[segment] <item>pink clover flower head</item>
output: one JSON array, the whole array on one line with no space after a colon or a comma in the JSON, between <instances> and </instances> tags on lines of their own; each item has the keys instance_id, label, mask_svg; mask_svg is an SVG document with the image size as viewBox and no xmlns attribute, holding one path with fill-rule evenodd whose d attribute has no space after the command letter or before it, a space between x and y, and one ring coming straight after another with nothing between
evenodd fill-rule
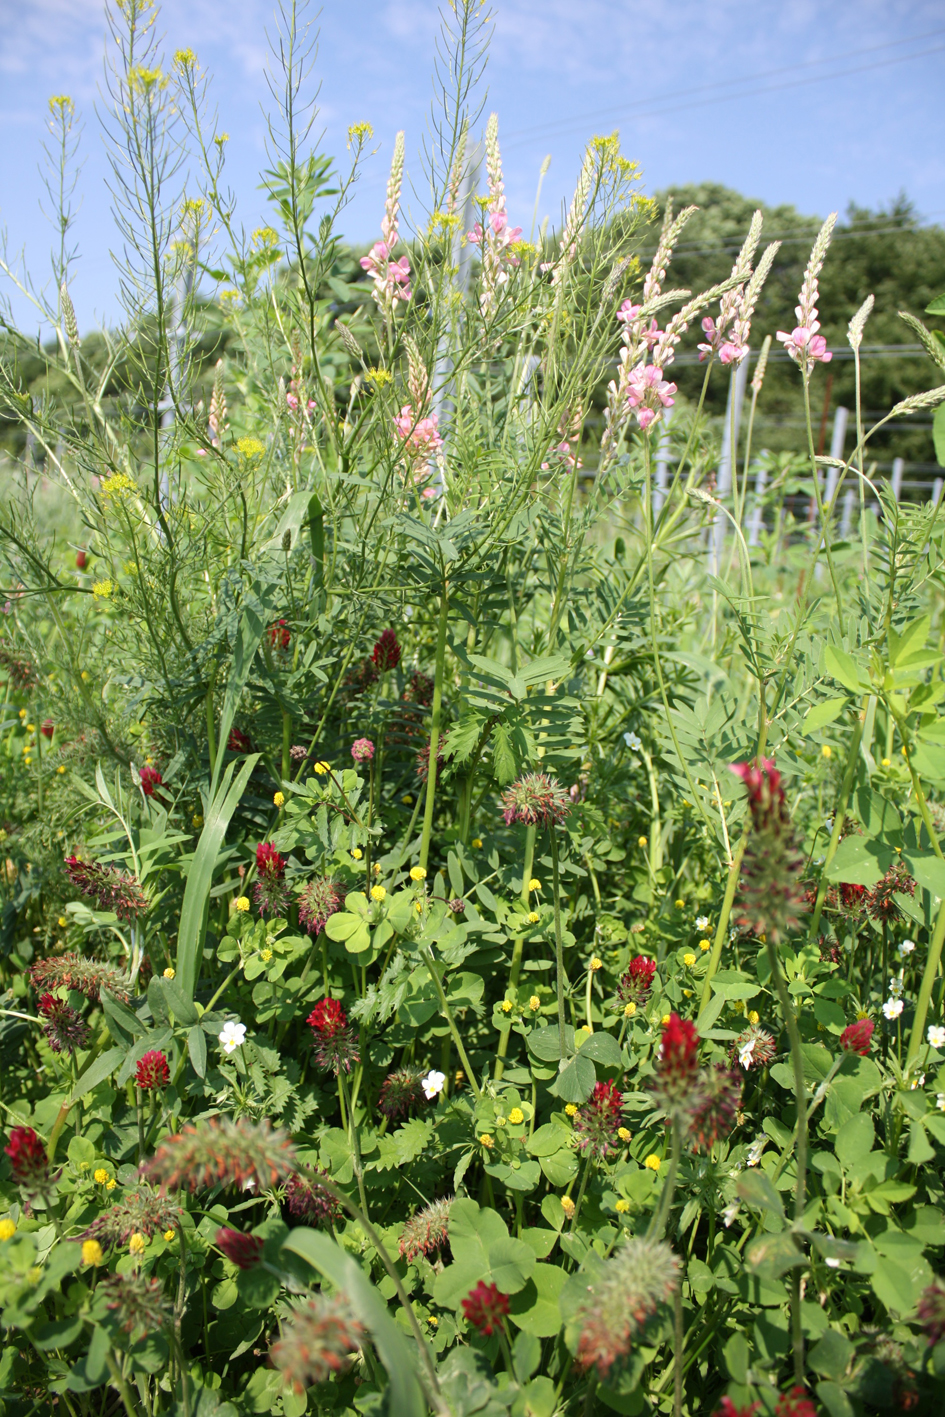
<instances>
[{"instance_id":1,"label":"pink clover flower head","mask_svg":"<svg viewBox=\"0 0 945 1417\"><path fill-rule=\"evenodd\" d=\"M504 821L509 825L516 822L526 825L539 825L544 827L560 825L570 813L571 803L568 791L555 779L541 772L527 774L516 781L503 793L502 800Z\"/></svg>"},{"instance_id":2,"label":"pink clover flower head","mask_svg":"<svg viewBox=\"0 0 945 1417\"><path fill-rule=\"evenodd\" d=\"M367 738L358 738L353 744L351 750L352 756L356 763L362 763L371 761L375 753L375 746L371 740Z\"/></svg>"}]
</instances>

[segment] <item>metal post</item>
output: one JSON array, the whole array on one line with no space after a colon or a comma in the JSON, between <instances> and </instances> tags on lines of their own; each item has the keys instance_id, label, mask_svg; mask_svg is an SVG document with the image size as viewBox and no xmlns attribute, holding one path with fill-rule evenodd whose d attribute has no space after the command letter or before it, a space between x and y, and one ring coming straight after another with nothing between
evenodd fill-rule
<instances>
[{"instance_id":1,"label":"metal post","mask_svg":"<svg viewBox=\"0 0 945 1417\"><path fill-rule=\"evenodd\" d=\"M842 460L848 422L849 412L846 407L838 406L835 413L831 440L830 453L831 458ZM833 500L836 490L839 477L839 468L829 467L827 473L825 505L829 506Z\"/></svg>"},{"instance_id":2,"label":"metal post","mask_svg":"<svg viewBox=\"0 0 945 1417\"><path fill-rule=\"evenodd\" d=\"M933 505L937 504L941 496L943 482L943 478L936 478L933 485L932 498Z\"/></svg>"},{"instance_id":3,"label":"metal post","mask_svg":"<svg viewBox=\"0 0 945 1417\"><path fill-rule=\"evenodd\" d=\"M900 456L893 460L891 478L891 488L893 495L898 502L901 497L902 484L904 471L904 461Z\"/></svg>"},{"instance_id":4,"label":"metal post","mask_svg":"<svg viewBox=\"0 0 945 1417\"><path fill-rule=\"evenodd\" d=\"M840 540L846 540L851 533L855 496L854 489L848 489L844 495L840 532Z\"/></svg>"},{"instance_id":5,"label":"metal post","mask_svg":"<svg viewBox=\"0 0 945 1417\"><path fill-rule=\"evenodd\" d=\"M657 455L655 479L655 487L653 493L653 511L654 517L659 514L665 501L668 485L668 466L670 442L669 425L672 418L673 409L669 408L663 416L662 427L657 447Z\"/></svg>"},{"instance_id":6,"label":"metal post","mask_svg":"<svg viewBox=\"0 0 945 1417\"><path fill-rule=\"evenodd\" d=\"M747 383L748 362L746 358L732 373L728 395L717 481L717 496L720 501L726 500L732 486L733 452L737 453L741 412ZM720 510L715 521L713 540L713 574L719 575L725 540L725 516Z\"/></svg>"},{"instance_id":7,"label":"metal post","mask_svg":"<svg viewBox=\"0 0 945 1417\"><path fill-rule=\"evenodd\" d=\"M748 540L748 546L754 546L758 544L763 523L763 495L765 490L767 478L767 473L765 465L759 465L756 475L752 512Z\"/></svg>"}]
</instances>

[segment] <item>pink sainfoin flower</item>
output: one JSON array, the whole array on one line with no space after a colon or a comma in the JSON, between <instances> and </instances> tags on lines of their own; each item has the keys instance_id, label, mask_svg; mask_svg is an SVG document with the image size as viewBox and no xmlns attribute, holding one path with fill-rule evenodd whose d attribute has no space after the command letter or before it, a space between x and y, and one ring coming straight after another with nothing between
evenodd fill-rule
<instances>
[{"instance_id":1,"label":"pink sainfoin flower","mask_svg":"<svg viewBox=\"0 0 945 1417\"><path fill-rule=\"evenodd\" d=\"M410 286L410 264L406 255L394 261L391 255L399 239L398 222L404 167L404 132L396 134L391 170L388 182L385 215L381 225L382 239L375 243L369 254L360 260L361 267L369 273L374 283L373 299L389 318L398 302L407 303L412 297Z\"/></svg>"},{"instance_id":2,"label":"pink sainfoin flower","mask_svg":"<svg viewBox=\"0 0 945 1417\"><path fill-rule=\"evenodd\" d=\"M749 231L732 268L731 277L739 283L731 289L724 292L721 298L718 321L706 316L701 323L707 341L698 345L700 362L711 353L717 353L723 364L739 363L748 353L747 341L750 318L738 320L742 303L746 293L745 282L751 277L753 256L760 237L763 217L758 209L753 216ZM727 333L732 325L732 334Z\"/></svg>"},{"instance_id":3,"label":"pink sainfoin flower","mask_svg":"<svg viewBox=\"0 0 945 1417\"><path fill-rule=\"evenodd\" d=\"M645 431L658 419L663 408L672 406L677 388L676 384L663 379L663 369L654 364L648 365L641 363L631 372L628 383L627 400L629 407L635 411L639 427Z\"/></svg>"},{"instance_id":4,"label":"pink sainfoin flower","mask_svg":"<svg viewBox=\"0 0 945 1417\"><path fill-rule=\"evenodd\" d=\"M828 351L825 338L818 333L820 326L817 316L818 281L837 215L833 213L824 223L812 249L795 311L797 325L792 332L777 331L777 337L784 345L789 356L809 374L815 362L829 362L833 355Z\"/></svg>"},{"instance_id":5,"label":"pink sainfoin flower","mask_svg":"<svg viewBox=\"0 0 945 1417\"><path fill-rule=\"evenodd\" d=\"M443 440L438 430L438 422L436 410L425 417L418 417L410 403L402 407L399 415L394 420L396 434L401 440L411 465L425 465L439 452L443 445Z\"/></svg>"},{"instance_id":6,"label":"pink sainfoin flower","mask_svg":"<svg viewBox=\"0 0 945 1417\"><path fill-rule=\"evenodd\" d=\"M466 235L469 242L480 246L482 263L480 295L480 308L484 316L488 316L495 308L500 288L508 282L510 269L517 267L520 261L513 248L521 236L522 227L509 227L505 201L504 184L498 138L498 116L493 112L488 121L486 135L486 155L489 184L488 205L482 222L477 223Z\"/></svg>"}]
</instances>

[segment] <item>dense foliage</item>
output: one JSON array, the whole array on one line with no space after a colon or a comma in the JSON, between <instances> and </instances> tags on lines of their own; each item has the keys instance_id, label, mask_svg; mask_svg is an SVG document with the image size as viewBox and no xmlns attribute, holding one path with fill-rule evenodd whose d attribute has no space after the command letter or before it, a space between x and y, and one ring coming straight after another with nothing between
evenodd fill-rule
<instances>
[{"instance_id":1,"label":"dense foliage","mask_svg":"<svg viewBox=\"0 0 945 1417\"><path fill-rule=\"evenodd\" d=\"M161 61L149 4L124 0L114 8L111 141L128 325L91 347L70 304L65 236L45 384L24 391L19 358L33 347L11 327L0 378L15 447L41 449L49 486L18 477L0 503L2 824L0 1274L0 1411L237 1416L256 1412L541 1417L584 1412L860 1417L879 1411L938 1412L945 1383L945 1023L943 1017L945 762L942 593L945 539L937 504L903 505L869 479L859 360L872 299L846 313L856 381L855 448L839 466L816 458L812 410L829 358L816 306L832 275L831 217L799 274L797 314L767 329L761 299L779 254L750 213L731 268L674 292L667 274L693 211L666 209L650 264L635 258L655 215L615 138L592 139L562 229L532 245L505 208L497 119L487 119L485 195L468 178L486 19L470 0L446 11L426 173L432 195L427 227L406 243L400 210L405 144L397 135L380 238L360 262L371 296L362 301L338 224L372 134L353 127L346 173L310 151L309 34L293 4L283 9L268 185L274 224L243 238L223 181L225 138L206 123L207 83L189 50ZM745 485L753 423L748 417L727 491L704 401L768 335L787 351L805 412L805 446L794 463L804 513L755 506ZM889 418L939 407L945 342L914 320L922 373ZM672 362L702 341L702 387L678 402ZM654 460L669 408L679 457L657 495ZM839 540L836 511L848 487L856 491L856 534ZM68 157L73 109L61 98L50 109ZM753 365L752 410L765 400L767 344ZM613 370L597 432L586 431L604 368ZM199 191L181 181L185 158L201 167Z\"/></svg>"}]
</instances>

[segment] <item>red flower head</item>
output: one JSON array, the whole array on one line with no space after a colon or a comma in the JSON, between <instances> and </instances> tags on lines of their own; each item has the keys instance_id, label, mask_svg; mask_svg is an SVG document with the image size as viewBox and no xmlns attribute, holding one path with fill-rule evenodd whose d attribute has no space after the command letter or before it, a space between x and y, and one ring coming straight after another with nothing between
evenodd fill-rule
<instances>
[{"instance_id":1,"label":"red flower head","mask_svg":"<svg viewBox=\"0 0 945 1417\"><path fill-rule=\"evenodd\" d=\"M898 893L914 897L915 881L906 869L902 862L898 862L889 869L883 878L868 894L866 900L867 911L872 919L882 922L887 922L898 917L900 911L894 897Z\"/></svg>"},{"instance_id":2,"label":"red flower head","mask_svg":"<svg viewBox=\"0 0 945 1417\"><path fill-rule=\"evenodd\" d=\"M256 857L258 879L255 888L255 900L262 913L274 915L282 914L287 908L288 896L284 881L286 861L271 843L261 843L257 846Z\"/></svg>"},{"instance_id":3,"label":"red flower head","mask_svg":"<svg viewBox=\"0 0 945 1417\"><path fill-rule=\"evenodd\" d=\"M573 1125L578 1149L599 1160L607 1158L618 1150L621 1144L618 1135L621 1124L623 1105L621 1092L613 1082L598 1082L587 1102L579 1108L573 1119Z\"/></svg>"},{"instance_id":4,"label":"red flower head","mask_svg":"<svg viewBox=\"0 0 945 1417\"><path fill-rule=\"evenodd\" d=\"M663 1028L661 1044L655 1065L655 1080L651 1091L657 1103L668 1114L681 1114L690 1111L700 1092L699 1057L700 1038L694 1025L673 1012Z\"/></svg>"},{"instance_id":5,"label":"red flower head","mask_svg":"<svg viewBox=\"0 0 945 1417\"><path fill-rule=\"evenodd\" d=\"M249 1269L259 1262L265 1243L261 1237L245 1234L234 1229L222 1226L217 1232L214 1242L224 1255L241 1270Z\"/></svg>"},{"instance_id":6,"label":"red flower head","mask_svg":"<svg viewBox=\"0 0 945 1417\"><path fill-rule=\"evenodd\" d=\"M731 765L731 770L742 779L747 791L749 808L756 832L768 829L772 819L779 821L787 807L780 773L772 759L762 758L759 764L745 762Z\"/></svg>"},{"instance_id":7,"label":"red flower head","mask_svg":"<svg viewBox=\"0 0 945 1417\"><path fill-rule=\"evenodd\" d=\"M723 1397L714 1417L754 1417L755 1412L760 1409L761 1403L755 1402L743 1407L737 1406L728 1396Z\"/></svg>"},{"instance_id":8,"label":"red flower head","mask_svg":"<svg viewBox=\"0 0 945 1417\"><path fill-rule=\"evenodd\" d=\"M69 1005L47 992L40 997L37 1007L38 1011L44 1018L43 1028L52 1050L58 1053L72 1053L88 1044L91 1035L89 1027L82 1019L78 1012Z\"/></svg>"},{"instance_id":9,"label":"red flower head","mask_svg":"<svg viewBox=\"0 0 945 1417\"><path fill-rule=\"evenodd\" d=\"M10 1160L14 1181L26 1191L34 1191L41 1190L48 1179L48 1166L45 1146L33 1128L26 1126L18 1126L11 1130L9 1143L4 1150Z\"/></svg>"},{"instance_id":10,"label":"red flower head","mask_svg":"<svg viewBox=\"0 0 945 1417\"><path fill-rule=\"evenodd\" d=\"M775 1409L775 1417L817 1417L815 1405L802 1387L796 1386L787 1394L780 1397Z\"/></svg>"},{"instance_id":11,"label":"red flower head","mask_svg":"<svg viewBox=\"0 0 945 1417\"><path fill-rule=\"evenodd\" d=\"M650 994L657 966L655 959L641 954L630 961L629 965L618 986L618 995L624 1004L632 1002L638 1005L644 1002Z\"/></svg>"},{"instance_id":12,"label":"red flower head","mask_svg":"<svg viewBox=\"0 0 945 1417\"><path fill-rule=\"evenodd\" d=\"M509 1312L509 1296L502 1293L494 1283L490 1284L480 1281L461 1303L465 1319L483 1334L489 1336L502 1326L502 1320Z\"/></svg>"},{"instance_id":13,"label":"red flower head","mask_svg":"<svg viewBox=\"0 0 945 1417\"><path fill-rule=\"evenodd\" d=\"M284 618L269 626L268 634L270 644L273 648L288 649L291 641L291 635Z\"/></svg>"},{"instance_id":14,"label":"red flower head","mask_svg":"<svg viewBox=\"0 0 945 1417\"><path fill-rule=\"evenodd\" d=\"M46 719L41 726L40 730L43 736L48 739L52 739L55 729L55 725L51 719Z\"/></svg>"},{"instance_id":15,"label":"red flower head","mask_svg":"<svg viewBox=\"0 0 945 1417\"><path fill-rule=\"evenodd\" d=\"M752 829L743 861L740 885L740 910L735 923L757 934L765 934L772 945L798 926L806 905L800 880L804 865L804 855L798 850L780 774L771 759L761 759L759 763L735 763L731 769L745 784Z\"/></svg>"},{"instance_id":16,"label":"red flower head","mask_svg":"<svg viewBox=\"0 0 945 1417\"><path fill-rule=\"evenodd\" d=\"M280 879L284 874L286 862L275 847L270 843L259 843L256 850L256 858L257 870L260 876L272 876Z\"/></svg>"},{"instance_id":17,"label":"red flower head","mask_svg":"<svg viewBox=\"0 0 945 1417\"><path fill-rule=\"evenodd\" d=\"M382 673L395 668L399 663L402 652L395 633L392 629L386 629L375 644L371 658L378 671Z\"/></svg>"},{"instance_id":18,"label":"red flower head","mask_svg":"<svg viewBox=\"0 0 945 1417\"><path fill-rule=\"evenodd\" d=\"M131 920L148 910L150 903L136 878L114 867L83 861L75 856L65 858L65 868L71 882L86 896L94 899L100 910L114 912L119 919Z\"/></svg>"},{"instance_id":19,"label":"red flower head","mask_svg":"<svg viewBox=\"0 0 945 1417\"><path fill-rule=\"evenodd\" d=\"M80 550L76 555L75 562L77 569L84 570L87 564L88 557L86 552Z\"/></svg>"},{"instance_id":20,"label":"red flower head","mask_svg":"<svg viewBox=\"0 0 945 1417\"><path fill-rule=\"evenodd\" d=\"M145 796L150 797L154 795L156 789L162 785L162 774L156 769L150 766L146 766L141 769L139 774L142 790Z\"/></svg>"},{"instance_id":21,"label":"red flower head","mask_svg":"<svg viewBox=\"0 0 945 1417\"><path fill-rule=\"evenodd\" d=\"M874 1021L867 1019L861 1019L846 1027L840 1035L840 1046L843 1051L867 1056L870 1051L872 1037L875 1027Z\"/></svg>"},{"instance_id":22,"label":"red flower head","mask_svg":"<svg viewBox=\"0 0 945 1417\"><path fill-rule=\"evenodd\" d=\"M850 883L841 883L839 887L839 896L843 907L849 911L858 913L866 906L867 889L865 885Z\"/></svg>"},{"instance_id":23,"label":"red flower head","mask_svg":"<svg viewBox=\"0 0 945 1417\"><path fill-rule=\"evenodd\" d=\"M759 1025L752 1024L737 1037L730 1050L729 1057L733 1065L737 1064L746 1071L765 1068L777 1056L777 1047L775 1039L771 1033Z\"/></svg>"},{"instance_id":24,"label":"red flower head","mask_svg":"<svg viewBox=\"0 0 945 1417\"><path fill-rule=\"evenodd\" d=\"M327 996L317 1004L306 1021L312 1029L322 1037L333 1037L347 1026L347 1017L343 1005L338 1001Z\"/></svg>"},{"instance_id":25,"label":"red flower head","mask_svg":"<svg viewBox=\"0 0 945 1417\"><path fill-rule=\"evenodd\" d=\"M341 1208L335 1199L319 1181L319 1177L330 1180L329 1171L317 1167L291 1174L285 1186L285 1200L292 1217L317 1225L335 1220L341 1213Z\"/></svg>"},{"instance_id":26,"label":"red flower head","mask_svg":"<svg viewBox=\"0 0 945 1417\"><path fill-rule=\"evenodd\" d=\"M142 1056L136 1067L135 1080L137 1086L144 1090L151 1090L167 1086L170 1081L169 1065L166 1056L159 1050L150 1050Z\"/></svg>"},{"instance_id":27,"label":"red flower head","mask_svg":"<svg viewBox=\"0 0 945 1417\"><path fill-rule=\"evenodd\" d=\"M322 931L328 919L342 907L343 897L335 881L329 876L315 878L303 887L298 898L299 916L300 924L315 938Z\"/></svg>"},{"instance_id":28,"label":"red flower head","mask_svg":"<svg viewBox=\"0 0 945 1417\"><path fill-rule=\"evenodd\" d=\"M248 753L251 749L251 742L247 735L234 726L229 733L227 743L227 750L240 753Z\"/></svg>"},{"instance_id":29,"label":"red flower head","mask_svg":"<svg viewBox=\"0 0 945 1417\"><path fill-rule=\"evenodd\" d=\"M345 1010L339 1001L331 998L323 998L315 1007L307 1020L315 1035L313 1044L316 1062L319 1067L333 1070L337 1075L342 1069L348 1073L353 1062L357 1062L360 1056L354 1028L349 1028Z\"/></svg>"},{"instance_id":30,"label":"red flower head","mask_svg":"<svg viewBox=\"0 0 945 1417\"><path fill-rule=\"evenodd\" d=\"M425 1074L423 1068L403 1068L388 1074L381 1086L378 1097L378 1109L388 1118L392 1120L402 1115L406 1115L414 1107L420 1105L424 1098L422 1079Z\"/></svg>"},{"instance_id":31,"label":"red flower head","mask_svg":"<svg viewBox=\"0 0 945 1417\"><path fill-rule=\"evenodd\" d=\"M353 744L351 750L352 757L356 763L360 764L371 761L375 754L375 745L370 739L362 737L356 740Z\"/></svg>"},{"instance_id":32,"label":"red flower head","mask_svg":"<svg viewBox=\"0 0 945 1417\"><path fill-rule=\"evenodd\" d=\"M539 772L525 775L513 783L503 794L502 798L504 819L507 824L517 823L547 827L561 824L570 813L571 803L568 791L555 779Z\"/></svg>"}]
</instances>

